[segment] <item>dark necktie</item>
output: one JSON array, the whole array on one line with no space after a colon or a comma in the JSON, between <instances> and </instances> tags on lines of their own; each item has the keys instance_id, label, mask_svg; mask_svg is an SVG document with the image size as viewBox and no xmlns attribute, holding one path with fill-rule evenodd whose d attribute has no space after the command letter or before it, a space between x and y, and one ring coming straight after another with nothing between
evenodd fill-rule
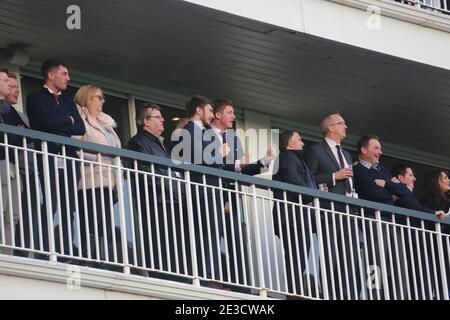
<instances>
[{"instance_id":1,"label":"dark necktie","mask_svg":"<svg viewBox=\"0 0 450 320\"><path fill-rule=\"evenodd\" d=\"M222 138L222 143L225 144L227 143L227 139L226 130L225 132L221 132ZM223 164L225 165L227 164L226 161L227 156L224 156L223 159Z\"/></svg>"},{"instance_id":2,"label":"dark necktie","mask_svg":"<svg viewBox=\"0 0 450 320\"><path fill-rule=\"evenodd\" d=\"M338 156L340 167L341 169L345 168L344 160L342 154L341 150L341 146L340 145L336 145ZM350 194L351 190L349 179L345 179L345 191Z\"/></svg>"},{"instance_id":3,"label":"dark necktie","mask_svg":"<svg viewBox=\"0 0 450 320\"><path fill-rule=\"evenodd\" d=\"M225 144L227 143L226 130L225 132L221 132L222 138L222 143Z\"/></svg>"},{"instance_id":4,"label":"dark necktie","mask_svg":"<svg viewBox=\"0 0 450 320\"><path fill-rule=\"evenodd\" d=\"M59 97L60 95L53 93L51 93L55 101L59 104Z\"/></svg>"}]
</instances>

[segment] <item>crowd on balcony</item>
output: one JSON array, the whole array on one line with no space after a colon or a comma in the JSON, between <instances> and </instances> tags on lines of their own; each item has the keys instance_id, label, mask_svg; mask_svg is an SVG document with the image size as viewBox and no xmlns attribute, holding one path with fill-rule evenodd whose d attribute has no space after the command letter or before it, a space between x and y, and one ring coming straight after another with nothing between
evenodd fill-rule
<instances>
[{"instance_id":1,"label":"crowd on balcony","mask_svg":"<svg viewBox=\"0 0 450 320\"><path fill-rule=\"evenodd\" d=\"M181 154L179 159L195 164L248 175L255 175L268 171L270 164L275 161L279 170L272 176L274 180L350 197L358 198L420 211L435 215L441 219L445 218L450 209L449 172L444 169L437 169L429 173L424 183L426 194L420 201L414 196L415 179L413 166L399 163L389 171L381 165L382 147L380 137L373 135L363 135L356 144L359 158L356 162L341 145L346 136L348 125L340 113L325 115L319 124L324 140L303 150L304 145L300 131L287 131L280 134L279 152L273 147L269 148L264 157L252 163L232 127L235 119L233 102L227 99L219 98L214 101L202 96L193 96L186 104L186 119L180 128L189 134L179 133L181 143L188 145L191 152ZM15 110L19 94L16 76L4 68L0 69L0 119L2 123L118 148L122 147L115 130L117 125L113 118L102 111L105 100L102 88L92 84L81 86L73 99L63 93L70 80L68 66L63 61L52 59L42 63L43 87L27 96L26 103L27 116ZM92 180L89 163L79 166L65 166L62 159L48 163L48 176L44 175L44 163L40 157L38 163L39 184L43 187L45 179L49 179L50 194L69 194L68 198L61 197L59 205L53 195L51 202L51 212L56 213L59 209L62 213L61 219L64 248L71 247L67 219L72 219L75 208L74 194L78 193L81 200L87 189L88 203L93 203L92 197L110 199L110 189L116 187L117 181L109 176L106 167L95 167ZM130 150L165 158L171 158L161 137L164 130L164 111L156 104L149 103L139 107L136 114L137 132L124 147ZM18 177L23 174L21 164L14 166L17 160L11 148L8 153L3 146L0 150L0 166L5 244L11 245L11 227L18 225L20 201L27 203L26 196L14 192L9 194L7 185L16 186ZM225 203L224 207L214 201L216 189L207 188L199 193L200 201L193 202L194 210L204 213L196 223L205 225L218 218L220 225L231 221L221 221L221 212L229 212L236 208L236 199ZM109 225L112 213L109 205L102 207L102 201L96 201L96 205L90 206L80 203L80 216L89 218L80 220L82 232L94 233L93 222ZM175 191L171 197L164 197L162 192L145 194L141 190L133 189L133 198L143 212L154 205L162 212L164 207L182 202ZM217 177L191 172L190 181L218 187L220 182ZM212 256L206 258L207 278L219 273L217 250L212 250ZM97 161L97 155L67 146L64 153L68 157L81 157L85 160ZM169 169L138 161L138 170L168 176ZM149 230L147 225L155 226L157 217L143 213L142 217L143 233L157 234L156 230ZM283 222L278 226L278 211L274 210L275 231L284 230L283 235L292 234L296 228ZM151 191L153 182L141 176L134 179L132 185L148 186ZM8 135L8 145L24 145L20 136ZM52 154L62 154L61 144L48 144L48 152ZM43 235L48 233L47 215L42 214L40 223ZM157 240L144 243L146 252L157 249L154 245ZM171 169L170 174L175 178L184 179L183 173ZM112 234L99 228L101 235L112 242ZM286 199L298 202L298 194L289 192ZM283 190L274 190L274 198L284 199ZM234 188L231 182L224 179L221 188ZM102 163L113 164L114 158L102 157ZM200 238L208 239L207 228L203 228ZM30 188L39 185L30 174ZM218 244L213 239L205 245L215 248ZM48 238L44 238L44 252L49 250ZM87 241L81 240L82 251L86 252ZM35 141L34 148L41 150L40 141ZM0 252L12 254L12 250L0 248ZM304 203L312 202L312 198L304 197ZM168 182L165 186L168 195L171 187ZM151 265L150 255L147 255L147 265ZM126 166L133 167L135 161L130 161ZM284 244L288 240L277 234ZM2 133L0 142L6 142ZM25 234L25 243L30 241ZM169 220L169 224L180 224ZM335 210L345 210L337 206ZM219 239L223 236L219 229ZM44 192L43 207L46 201ZM159 184L156 190L162 190ZM89 227L84 224L87 219Z\"/></svg>"}]
</instances>

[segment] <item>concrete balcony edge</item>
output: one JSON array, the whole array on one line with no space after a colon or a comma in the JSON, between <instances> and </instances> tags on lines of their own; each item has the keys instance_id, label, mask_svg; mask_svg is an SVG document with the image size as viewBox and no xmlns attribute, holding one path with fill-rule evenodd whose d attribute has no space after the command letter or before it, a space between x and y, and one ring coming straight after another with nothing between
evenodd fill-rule
<instances>
[{"instance_id":1,"label":"concrete balcony edge","mask_svg":"<svg viewBox=\"0 0 450 320\"><path fill-rule=\"evenodd\" d=\"M172 299L195 300L199 299L224 300L247 300L266 299L259 296L196 286L189 284L135 275L127 275L122 273L85 267L80 267L68 264L3 255L0 254L0 275L45 281L62 284L66 284L75 267L79 272L80 286L84 288L90 288L123 293L147 297L155 299ZM61 297L61 299L71 299L69 293L67 297ZM32 297L36 299L45 299L45 297ZM22 299L18 297L10 297L10 299Z\"/></svg>"}]
</instances>

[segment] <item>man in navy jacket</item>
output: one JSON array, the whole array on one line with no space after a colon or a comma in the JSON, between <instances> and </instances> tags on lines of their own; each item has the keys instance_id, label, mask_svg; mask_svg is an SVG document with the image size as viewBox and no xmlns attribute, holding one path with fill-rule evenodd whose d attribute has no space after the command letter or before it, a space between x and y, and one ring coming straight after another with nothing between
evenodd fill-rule
<instances>
[{"instance_id":1,"label":"man in navy jacket","mask_svg":"<svg viewBox=\"0 0 450 320\"><path fill-rule=\"evenodd\" d=\"M382 153L380 141L378 137L374 135L363 135L357 143L357 147L359 155L359 162L353 167L356 190L360 198L390 205L394 205L394 196L401 199L407 196L407 188L399 181L393 178L389 172L379 164ZM369 260L371 260L372 256L371 252L374 251L376 255L376 265L381 268L380 262L381 257L380 253L383 252L386 259L386 271L390 285L394 280L396 283L396 293L399 298L401 293L406 294L406 267L402 258L398 260L393 256L393 264L400 266L402 276L401 279L397 273L393 280L390 269L388 237L391 241L391 246L394 247L394 240L397 239L397 247L399 251L399 256L403 258L403 247L400 242L401 237L397 229L389 228L389 232L386 232L386 226L383 222L383 244L381 249L378 241L373 242L375 247L370 246L369 231L366 235L366 240L369 245ZM382 212L381 220L393 222L391 216ZM365 209L366 216L373 218L373 211ZM390 297L394 294L392 284L389 288ZM386 295L388 288L380 288L382 290L382 295ZM403 292L400 291L400 278L403 285ZM370 221L366 221L367 226L365 230L369 230L369 226ZM375 265L374 261L369 261L368 269L370 265ZM381 237L377 232L374 237ZM369 268L366 273L370 273ZM375 285L373 289L377 289Z\"/></svg>"},{"instance_id":2,"label":"man in navy jacket","mask_svg":"<svg viewBox=\"0 0 450 320\"><path fill-rule=\"evenodd\" d=\"M42 65L41 70L45 83L42 88L28 95L26 107L32 129L66 137L74 135L83 135L85 131L84 123L79 114L73 99L66 96L62 93L66 88L70 79L67 65L62 61L55 59L45 61ZM57 193L59 193L61 213L62 234L56 234L57 239L64 238L64 247L60 248L60 243L56 243L56 251L62 254L69 254L72 243L68 233L72 231L74 204L74 191L73 184L79 180L79 163L75 163L75 173L72 169L72 162L58 157L56 163L53 155L62 154L62 145L48 143L49 159L49 173L50 195L45 192L43 159L39 156L38 163L40 184L43 191L44 200L41 212L42 222L43 251L49 250L47 232L46 208L47 202L51 203L51 212L55 213L58 209L57 200ZM66 157L77 157L75 148L65 147ZM41 151L41 142L36 142L36 148ZM67 175L67 181L64 176L65 171ZM69 195L66 199L66 190ZM51 201L46 197L51 197Z\"/></svg>"},{"instance_id":3,"label":"man in navy jacket","mask_svg":"<svg viewBox=\"0 0 450 320\"><path fill-rule=\"evenodd\" d=\"M393 181L392 176L385 168L379 165L381 154L382 156L381 145L377 136L365 135L358 142L357 146L359 154L359 162L353 167L356 188L359 198L392 205L394 204L393 195L397 197L402 198L406 193L405 187L401 185L397 179Z\"/></svg>"},{"instance_id":4,"label":"man in navy jacket","mask_svg":"<svg viewBox=\"0 0 450 320\"><path fill-rule=\"evenodd\" d=\"M213 105L214 119L212 120L211 127L214 131L213 140L218 149L223 143L229 147L230 151L226 157L220 157L216 160L223 165L222 169L228 171L251 175L255 175L263 173L267 171L271 162L275 156L275 151L271 148L268 149L265 156L256 162L249 163L249 156L245 154L240 140L233 128L235 118L233 101L221 98L214 101ZM229 197L228 193L224 191L223 196L225 204L225 219L227 240L227 244L226 248L230 258L229 261L231 272L230 278L234 282L244 283L244 270L243 263L246 267L247 273L250 272L248 265L246 248L247 248L246 242L248 238L246 231L246 225L241 198L234 193ZM222 179L222 187L233 190L235 186L232 180ZM237 275L234 271L235 260L237 263ZM237 215L240 211L241 215Z\"/></svg>"},{"instance_id":5,"label":"man in navy jacket","mask_svg":"<svg viewBox=\"0 0 450 320\"><path fill-rule=\"evenodd\" d=\"M196 184L191 184L194 218L198 268L200 275L209 279L220 279L221 250L220 243L223 233L223 226L222 219L223 209L221 205L220 195L217 189L213 188L219 186L219 179L215 176L205 176L204 182L202 173L190 172L190 181ZM224 163L218 160L229 154L230 150L224 143L216 147L213 143L214 132L210 126L213 117L213 110L212 103L208 98L198 95L191 98L186 104L186 111L189 121L184 128L180 130L179 142L172 150L172 158L198 165L206 166L217 169L223 169ZM206 183L205 187L201 186L202 182Z\"/></svg>"}]
</instances>

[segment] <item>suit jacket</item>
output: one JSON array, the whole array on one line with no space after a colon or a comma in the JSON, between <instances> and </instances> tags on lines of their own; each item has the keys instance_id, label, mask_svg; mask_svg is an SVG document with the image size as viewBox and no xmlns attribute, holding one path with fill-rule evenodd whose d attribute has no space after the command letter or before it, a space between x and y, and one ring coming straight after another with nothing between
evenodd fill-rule
<instances>
[{"instance_id":1,"label":"suit jacket","mask_svg":"<svg viewBox=\"0 0 450 320\"><path fill-rule=\"evenodd\" d=\"M183 133L180 137L181 143L190 150L183 149L182 160L187 161L193 164L207 166L213 168L220 169L224 168L223 160L220 154L216 153L217 147L217 140L215 140L215 132L209 127L201 128L192 121L189 121L184 128L189 135L187 138ZM206 176L206 183L210 185L219 186L218 178L213 176ZM197 182L203 183L202 173L191 172L191 180ZM188 139L188 142L183 140Z\"/></svg>"},{"instance_id":2,"label":"suit jacket","mask_svg":"<svg viewBox=\"0 0 450 320\"><path fill-rule=\"evenodd\" d=\"M392 195L395 195L401 199L407 197L409 189L405 188L404 184L391 182L392 177L390 173L384 168L380 166L380 170L369 169L359 163L353 167L355 185L359 198L372 201L393 205ZM376 179L381 179L386 181L385 187L378 186L374 181Z\"/></svg>"},{"instance_id":3,"label":"suit jacket","mask_svg":"<svg viewBox=\"0 0 450 320\"><path fill-rule=\"evenodd\" d=\"M328 144L324 139L322 141L310 147L305 150L305 160L312 173L315 177L317 184L326 183L329 191L337 194L346 195L345 188L345 180L335 180L336 183L333 187L333 173L340 170L340 165L336 160ZM341 149L344 156L348 164L352 164L352 159L350 153L343 149Z\"/></svg>"},{"instance_id":4,"label":"suit jacket","mask_svg":"<svg viewBox=\"0 0 450 320\"><path fill-rule=\"evenodd\" d=\"M0 114L0 123L9 125L13 126L17 126L21 125L26 127L26 125L22 120L15 108L6 103L4 100L0 100L0 104L4 104L3 105L4 110L10 109L5 113ZM22 146L23 144L23 138L20 136L9 134L7 134L8 142L9 145ZM10 147L8 148L9 160L10 163L15 163L14 149ZM0 149L0 160L4 160L6 156L6 147L2 146ZM0 142L4 144L4 134L0 132ZM19 157L24 154L19 151Z\"/></svg>"},{"instance_id":5,"label":"suit jacket","mask_svg":"<svg viewBox=\"0 0 450 320\"><path fill-rule=\"evenodd\" d=\"M142 128L140 128L135 136L131 138L127 145L126 149L144 153L165 158L170 158L160 139ZM155 181L157 198L157 202L162 204L161 181L160 177L155 177ZM154 171L156 175L168 176L168 171L166 167L162 166L154 165ZM151 163L138 161L138 169L145 172L151 172ZM143 174L139 174L139 187L140 185L141 202L144 198L144 178ZM164 181L166 195L165 196L166 202L170 202L170 190L168 180ZM176 183L172 181L173 198L174 202L178 202L178 195ZM149 186L149 198L153 200L152 177L148 177L147 182ZM136 192L135 183L135 176L132 172L131 177L132 181L131 185L134 193ZM172 170L172 176L175 177L182 178L181 174ZM134 161L127 161L127 167L134 168ZM182 195L184 192L182 189Z\"/></svg>"},{"instance_id":6,"label":"suit jacket","mask_svg":"<svg viewBox=\"0 0 450 320\"><path fill-rule=\"evenodd\" d=\"M291 150L282 150L279 155L276 161L278 161L278 172L271 178L274 180L297 185L305 187L309 187L317 189L314 178L311 173L307 165L303 159L301 151ZM289 205L287 211L284 205L281 202L280 206L274 205L272 210L275 233L279 236L279 219L282 225L286 225L289 220L289 226L294 227L294 220L292 214L292 209ZM297 193L287 192L287 200L298 204L299 198ZM274 198L284 200L283 190L273 189ZM297 227L301 227L301 221L300 216L301 212L300 207L296 206L295 209L295 213L297 220ZM314 197L306 196L302 196L302 202L306 204L312 201ZM314 214L312 217L313 225L315 225Z\"/></svg>"},{"instance_id":7,"label":"suit jacket","mask_svg":"<svg viewBox=\"0 0 450 320\"><path fill-rule=\"evenodd\" d=\"M227 143L230 149L230 152L225 159L217 159L224 162L223 169L227 171L235 172L235 164L237 160L241 159L244 155L244 151L240 140L238 136L236 135L234 130L228 130L226 135L227 139ZM239 173L250 175L255 175L260 174L263 167L264 167L261 161L259 159L258 161L245 165ZM214 135L214 139L213 143L220 145L222 140L216 134Z\"/></svg>"},{"instance_id":8,"label":"suit jacket","mask_svg":"<svg viewBox=\"0 0 450 320\"><path fill-rule=\"evenodd\" d=\"M278 170L272 178L274 180L306 187L317 189L317 186L313 175L309 169L306 163L302 158L302 152L294 150L281 150L278 159ZM290 192L287 193L288 201L298 202L298 194ZM283 190L278 190L274 189L274 197L278 199L283 199ZM308 203L314 198L306 196L307 197L303 197L303 203Z\"/></svg>"}]
</instances>

